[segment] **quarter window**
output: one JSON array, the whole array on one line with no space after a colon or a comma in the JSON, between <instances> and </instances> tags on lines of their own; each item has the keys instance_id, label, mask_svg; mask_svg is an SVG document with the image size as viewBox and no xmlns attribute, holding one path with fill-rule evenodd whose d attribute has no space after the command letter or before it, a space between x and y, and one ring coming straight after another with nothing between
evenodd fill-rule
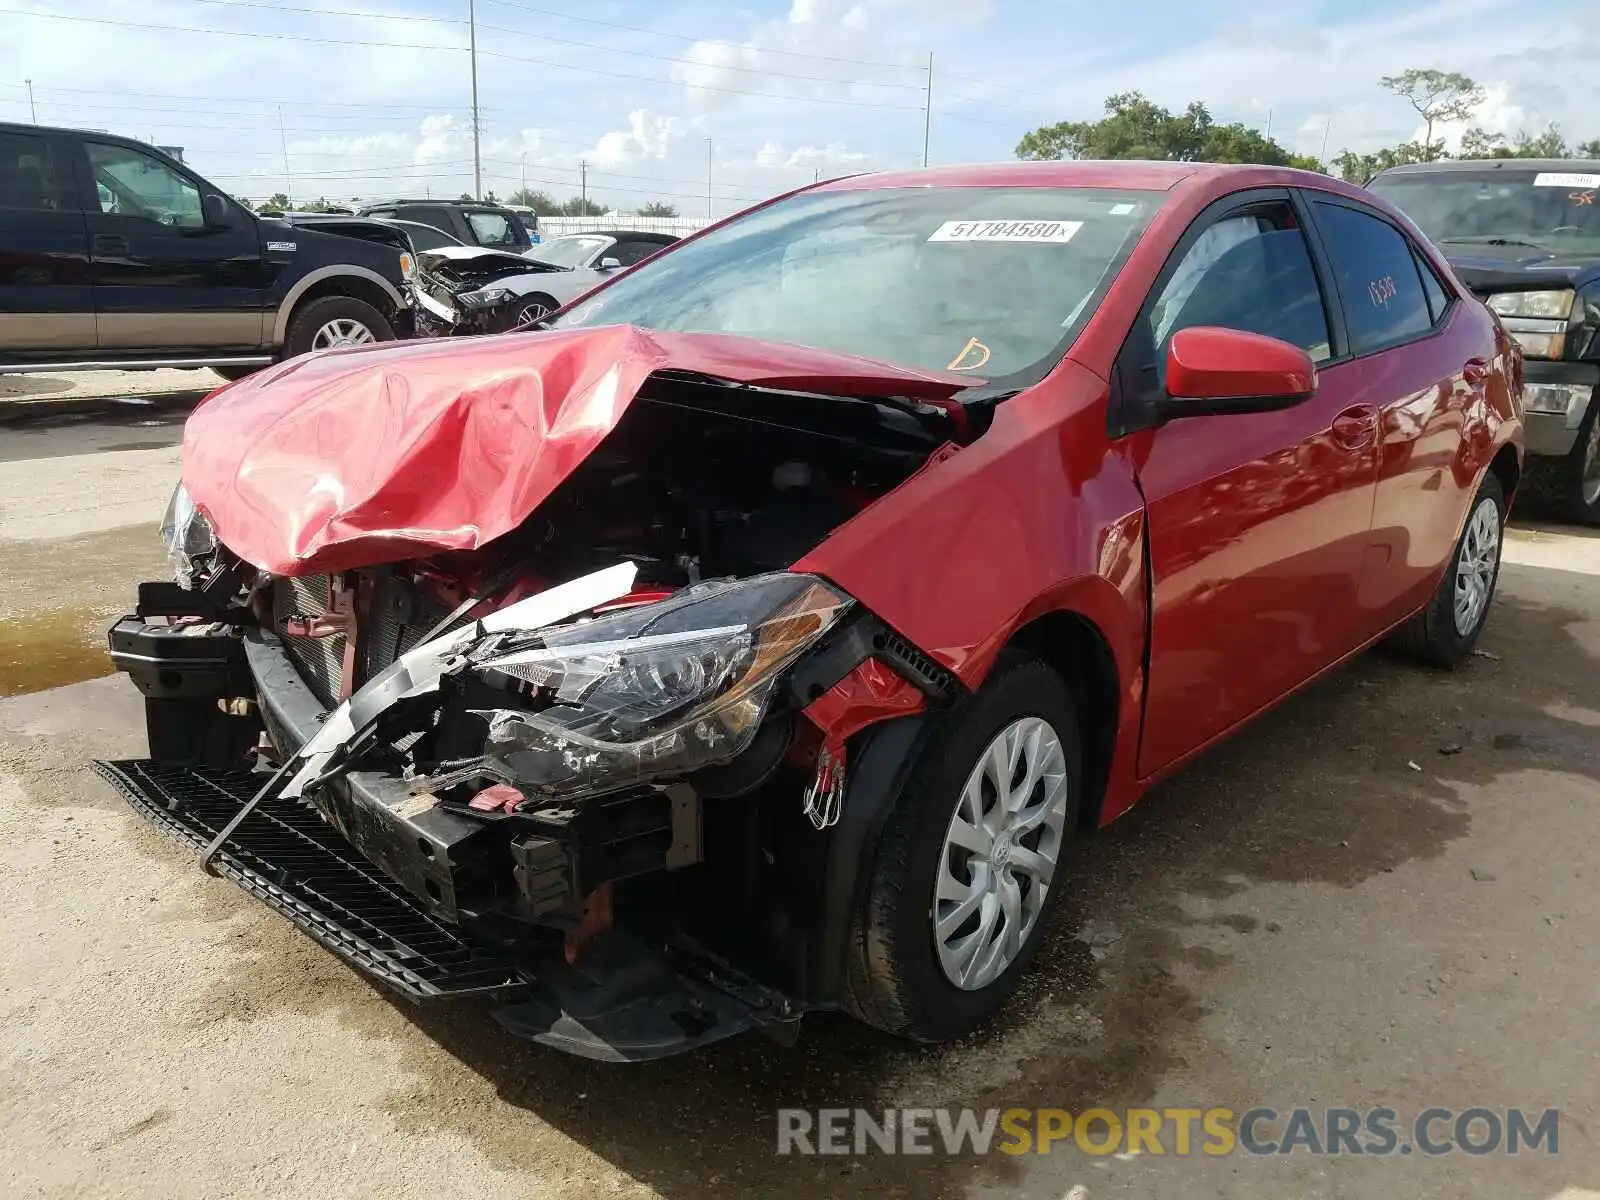
<instances>
[{"instance_id":1,"label":"quarter window","mask_svg":"<svg viewBox=\"0 0 1600 1200\"><path fill-rule=\"evenodd\" d=\"M180 229L204 229L205 223L199 189L190 181L154 157L124 146L87 142L86 146L102 213L143 218Z\"/></svg>"},{"instance_id":2,"label":"quarter window","mask_svg":"<svg viewBox=\"0 0 1600 1200\"><path fill-rule=\"evenodd\" d=\"M1352 352L1358 355L1372 352L1430 331L1435 319L1410 243L1395 227L1376 217L1339 204L1315 200L1318 223L1324 233L1346 317Z\"/></svg>"},{"instance_id":3,"label":"quarter window","mask_svg":"<svg viewBox=\"0 0 1600 1200\"><path fill-rule=\"evenodd\" d=\"M62 198L44 139L30 135L0 133L0 208L58 211L62 208Z\"/></svg>"},{"instance_id":4,"label":"quarter window","mask_svg":"<svg viewBox=\"0 0 1600 1200\"><path fill-rule=\"evenodd\" d=\"M1331 356L1326 310L1306 242L1289 204L1274 203L1220 219L1203 231L1191 246L1164 287L1150 313L1148 332L1158 375L1164 379L1166 349L1172 335L1181 329L1199 326L1220 326L1274 337L1304 349L1317 362Z\"/></svg>"}]
</instances>

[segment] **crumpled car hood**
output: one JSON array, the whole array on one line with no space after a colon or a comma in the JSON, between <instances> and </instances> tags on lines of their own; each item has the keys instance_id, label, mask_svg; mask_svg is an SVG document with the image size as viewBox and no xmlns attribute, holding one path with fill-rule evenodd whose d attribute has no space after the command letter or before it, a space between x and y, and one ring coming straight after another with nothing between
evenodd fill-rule
<instances>
[{"instance_id":1,"label":"crumpled car hood","mask_svg":"<svg viewBox=\"0 0 1600 1200\"><path fill-rule=\"evenodd\" d=\"M221 389L201 404L187 421L183 445L183 484L222 542L248 563L276 575L312 574L381 564L452 550L474 550L519 526L615 427L651 373L662 370L693 372L739 383L839 395L901 397L938 401L981 382L969 376L931 372L801 346L722 335L654 332L624 325L455 340L428 340L337 350L297 358Z\"/></svg>"}]
</instances>

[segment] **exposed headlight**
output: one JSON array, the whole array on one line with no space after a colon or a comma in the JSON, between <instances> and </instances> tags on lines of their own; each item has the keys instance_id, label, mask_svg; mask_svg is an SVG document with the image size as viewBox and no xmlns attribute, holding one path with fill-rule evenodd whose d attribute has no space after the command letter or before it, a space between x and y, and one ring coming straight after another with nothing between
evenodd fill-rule
<instances>
[{"instance_id":1,"label":"exposed headlight","mask_svg":"<svg viewBox=\"0 0 1600 1200\"><path fill-rule=\"evenodd\" d=\"M489 725L483 760L466 769L424 781L433 790L470 778L493 777L532 793L558 797L607 792L729 761L751 746L782 673L847 611L853 602L816 577L786 573L694 586L665 601L537 633L508 633L473 649L470 667L490 682L520 681L529 694L529 706L480 712Z\"/></svg>"},{"instance_id":2,"label":"exposed headlight","mask_svg":"<svg viewBox=\"0 0 1600 1200\"><path fill-rule=\"evenodd\" d=\"M1572 289L1556 290L1500 293L1489 296L1486 303L1491 310L1503 316L1565 319L1570 315L1576 294Z\"/></svg>"},{"instance_id":3,"label":"exposed headlight","mask_svg":"<svg viewBox=\"0 0 1600 1200\"><path fill-rule=\"evenodd\" d=\"M161 532L175 580L186 588L192 586L195 570L195 560L215 552L218 544L215 534L207 519L197 508L181 482L172 493L161 526Z\"/></svg>"},{"instance_id":4,"label":"exposed headlight","mask_svg":"<svg viewBox=\"0 0 1600 1200\"><path fill-rule=\"evenodd\" d=\"M457 303L468 309L479 309L496 306L514 298L514 294L510 289L490 287L462 293L455 297Z\"/></svg>"},{"instance_id":5,"label":"exposed headlight","mask_svg":"<svg viewBox=\"0 0 1600 1200\"><path fill-rule=\"evenodd\" d=\"M1580 421L1592 391L1591 387L1585 384L1543 383L1524 383L1524 411L1562 415L1567 417L1569 425L1576 427Z\"/></svg>"}]
</instances>

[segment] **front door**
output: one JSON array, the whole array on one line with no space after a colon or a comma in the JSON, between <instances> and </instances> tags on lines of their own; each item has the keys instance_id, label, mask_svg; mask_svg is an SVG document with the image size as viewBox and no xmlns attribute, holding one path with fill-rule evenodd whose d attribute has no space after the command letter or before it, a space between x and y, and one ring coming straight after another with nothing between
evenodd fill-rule
<instances>
[{"instance_id":1,"label":"front door","mask_svg":"<svg viewBox=\"0 0 1600 1200\"><path fill-rule=\"evenodd\" d=\"M229 220L224 227L207 221L201 183L150 154L128 146L85 139L87 166L97 205L88 215L100 350L199 352L255 352L266 342L264 268L255 219L228 201Z\"/></svg>"},{"instance_id":2,"label":"front door","mask_svg":"<svg viewBox=\"0 0 1600 1200\"><path fill-rule=\"evenodd\" d=\"M85 216L73 199L70 171L62 169L45 137L36 133L0 132L0 360L21 353L69 354L94 350L96 341Z\"/></svg>"},{"instance_id":3,"label":"front door","mask_svg":"<svg viewBox=\"0 0 1600 1200\"><path fill-rule=\"evenodd\" d=\"M1336 362L1342 338L1304 228L1304 215L1287 194L1277 191L1214 207L1191 228L1125 347L1118 371L1136 412L1140 395L1164 386L1165 351L1173 332L1191 326L1221 326L1274 336L1305 349L1320 366L1317 394L1295 407L1275 412L1166 420L1135 434L1134 458L1147 507L1153 598L1146 718L1139 767L1146 777L1205 744L1347 652L1358 642L1357 595L1373 500L1376 469L1376 417L1357 402L1358 378Z\"/></svg>"}]
</instances>

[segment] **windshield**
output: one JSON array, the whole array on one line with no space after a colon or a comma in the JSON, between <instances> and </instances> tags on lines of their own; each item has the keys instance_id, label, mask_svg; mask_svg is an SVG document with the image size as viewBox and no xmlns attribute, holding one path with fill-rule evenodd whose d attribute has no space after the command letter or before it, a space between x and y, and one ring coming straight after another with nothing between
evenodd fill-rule
<instances>
[{"instance_id":1,"label":"windshield","mask_svg":"<svg viewBox=\"0 0 1600 1200\"><path fill-rule=\"evenodd\" d=\"M555 238L541 243L526 253L527 257L569 269L579 267L588 261L595 253L608 245L611 239L605 237L585 236L570 236Z\"/></svg>"},{"instance_id":2,"label":"windshield","mask_svg":"<svg viewBox=\"0 0 1600 1200\"><path fill-rule=\"evenodd\" d=\"M1478 172L1446 172L1390 175L1373 180L1369 188L1405 213L1437 244L1523 245L1558 251L1600 252L1600 221L1595 202L1600 193L1600 173L1501 170Z\"/></svg>"},{"instance_id":3,"label":"windshield","mask_svg":"<svg viewBox=\"0 0 1600 1200\"><path fill-rule=\"evenodd\" d=\"M854 354L931 370L971 371L990 383L1022 386L1054 365L1096 306L1123 260L1164 199L1164 193L1078 189L959 187L806 192L772 204L699 237L676 245L556 319L556 328L626 323L656 330L735 334Z\"/></svg>"}]
</instances>

